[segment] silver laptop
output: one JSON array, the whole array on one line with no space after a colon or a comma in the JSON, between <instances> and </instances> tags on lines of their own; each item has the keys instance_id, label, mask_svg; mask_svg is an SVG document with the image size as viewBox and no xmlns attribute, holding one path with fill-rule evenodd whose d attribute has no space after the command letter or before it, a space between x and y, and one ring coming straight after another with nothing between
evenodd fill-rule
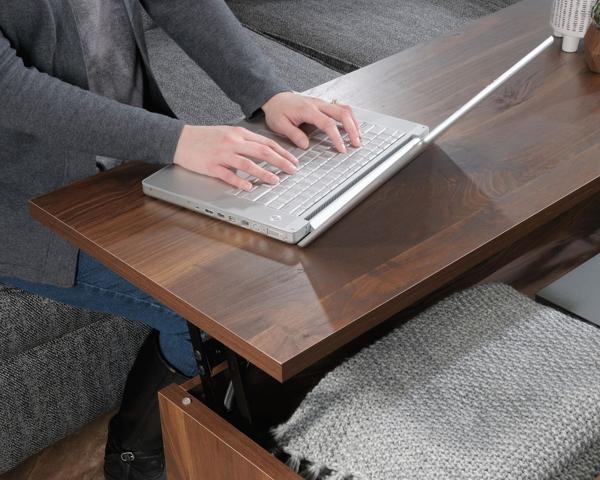
<instances>
[{"instance_id":1,"label":"silver laptop","mask_svg":"<svg viewBox=\"0 0 600 480\"><path fill-rule=\"evenodd\" d=\"M274 238L284 242L306 246L407 164L453 124L545 49L553 43L553 37L549 37L432 131L427 126L354 107L355 114L361 125L362 147L357 149L349 147L347 154L338 153L323 132L316 130L309 134L310 144L306 151L296 148L286 140L267 130L263 123L242 122L240 125L277 141L299 159L298 171L289 176L270 164L258 164L279 176L281 182L274 186L263 183L240 172L254 184L250 192L230 187L219 180L193 173L175 165L168 166L143 180L143 190L145 194Z\"/></svg>"}]
</instances>

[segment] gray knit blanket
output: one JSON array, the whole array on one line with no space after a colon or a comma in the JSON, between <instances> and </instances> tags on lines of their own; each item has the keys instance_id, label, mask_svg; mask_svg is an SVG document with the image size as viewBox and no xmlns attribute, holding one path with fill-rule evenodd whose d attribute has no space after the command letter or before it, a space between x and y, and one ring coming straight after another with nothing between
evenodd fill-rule
<instances>
[{"instance_id":1,"label":"gray knit blanket","mask_svg":"<svg viewBox=\"0 0 600 480\"><path fill-rule=\"evenodd\" d=\"M291 418L273 431L279 445L288 457L288 464L308 479L398 480L577 479L593 479L600 471L600 329L538 304L505 285L491 284L481 286L453 295L411 320L330 372L306 398Z\"/></svg>"}]
</instances>

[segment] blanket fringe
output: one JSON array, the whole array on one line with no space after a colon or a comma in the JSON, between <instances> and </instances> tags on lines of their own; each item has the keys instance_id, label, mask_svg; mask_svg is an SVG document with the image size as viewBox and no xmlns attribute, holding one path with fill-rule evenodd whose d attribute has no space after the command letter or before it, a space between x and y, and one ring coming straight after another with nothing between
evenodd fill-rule
<instances>
[{"instance_id":1,"label":"blanket fringe","mask_svg":"<svg viewBox=\"0 0 600 480\"><path fill-rule=\"evenodd\" d=\"M325 472L326 468L326 465L311 464L303 473L302 471L302 476L307 480L319 480L322 478L321 474Z\"/></svg>"},{"instance_id":2,"label":"blanket fringe","mask_svg":"<svg viewBox=\"0 0 600 480\"><path fill-rule=\"evenodd\" d=\"M292 470L298 473L300 472L300 469L303 458L302 455L297 452L289 452L289 451L285 453L288 453L289 457L286 463Z\"/></svg>"},{"instance_id":3,"label":"blanket fringe","mask_svg":"<svg viewBox=\"0 0 600 480\"><path fill-rule=\"evenodd\" d=\"M353 480L354 476L351 474L346 473L342 472L335 472L327 479L330 480Z\"/></svg>"},{"instance_id":4,"label":"blanket fringe","mask_svg":"<svg viewBox=\"0 0 600 480\"><path fill-rule=\"evenodd\" d=\"M286 424L282 424L280 425L272 428L270 432L274 439L279 442L283 441L283 437L284 437L287 430L287 426Z\"/></svg>"},{"instance_id":5,"label":"blanket fringe","mask_svg":"<svg viewBox=\"0 0 600 480\"><path fill-rule=\"evenodd\" d=\"M301 453L284 449L279 451L288 456L286 463L290 469L297 473L303 478L307 480L360 480L360 478L351 473L334 471L325 464L315 464L306 459Z\"/></svg>"}]
</instances>

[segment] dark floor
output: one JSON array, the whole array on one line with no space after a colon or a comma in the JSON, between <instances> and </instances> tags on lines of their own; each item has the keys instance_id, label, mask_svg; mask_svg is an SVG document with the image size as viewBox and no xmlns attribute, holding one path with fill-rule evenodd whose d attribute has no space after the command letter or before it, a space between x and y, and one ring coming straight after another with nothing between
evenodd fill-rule
<instances>
[{"instance_id":1,"label":"dark floor","mask_svg":"<svg viewBox=\"0 0 600 480\"><path fill-rule=\"evenodd\" d=\"M108 422L113 413L112 412L87 425L74 434L51 446L27 460L15 469L10 472L0 475L0 480L104 480L102 469L104 448L106 438Z\"/></svg>"}]
</instances>

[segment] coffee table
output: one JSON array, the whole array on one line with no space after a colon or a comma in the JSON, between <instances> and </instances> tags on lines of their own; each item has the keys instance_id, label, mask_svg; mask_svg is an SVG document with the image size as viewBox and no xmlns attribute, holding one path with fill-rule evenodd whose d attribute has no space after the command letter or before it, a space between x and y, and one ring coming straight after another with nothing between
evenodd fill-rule
<instances>
[{"instance_id":1,"label":"coffee table","mask_svg":"<svg viewBox=\"0 0 600 480\"><path fill-rule=\"evenodd\" d=\"M497 258L516 247L533 249L546 240L539 232L597 198L600 191L600 76L587 71L582 55L562 54L557 43L456 125L424 153L305 250L291 246L144 196L139 182L158 167L137 163L103 173L34 200L29 204L34 217L182 315L223 345L235 372L237 360L244 359L283 383L399 312L450 285L481 278L504 264ZM470 25L465 31L408 50L313 89L311 93L434 126L550 34L548 0L526 0ZM179 386L166 388L161 399L170 479L195 478L199 468L207 478L298 478L293 473ZM210 453L229 459L228 467L215 465ZM189 449L199 442L206 453L200 459ZM245 395L237 379L238 396Z\"/></svg>"}]
</instances>

